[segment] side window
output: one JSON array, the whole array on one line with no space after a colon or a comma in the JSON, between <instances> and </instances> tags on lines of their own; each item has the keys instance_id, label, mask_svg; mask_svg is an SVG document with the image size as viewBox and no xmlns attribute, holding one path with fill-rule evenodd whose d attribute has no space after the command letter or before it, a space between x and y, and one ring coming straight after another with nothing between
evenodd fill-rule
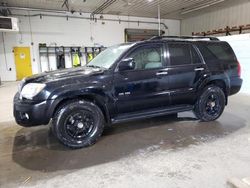
<instances>
[{"instance_id":1,"label":"side window","mask_svg":"<svg viewBox=\"0 0 250 188\"><path fill-rule=\"evenodd\" d=\"M222 60L228 61L232 60L231 61L235 60L235 57L233 52L230 46L224 43L219 44L213 43L215 44L208 44L207 47L210 51L210 52L214 54L215 57L216 55L216 58Z\"/></svg>"},{"instance_id":2,"label":"side window","mask_svg":"<svg viewBox=\"0 0 250 188\"><path fill-rule=\"evenodd\" d=\"M192 62L194 64L201 64L202 62L196 50L192 47L191 48Z\"/></svg>"},{"instance_id":3,"label":"side window","mask_svg":"<svg viewBox=\"0 0 250 188\"><path fill-rule=\"evenodd\" d=\"M221 43L214 43L210 42L205 44L200 44L199 47L200 52L201 52L203 57L205 61L209 62L209 61L213 62L212 61L222 60L227 61L235 61L236 58L232 49L228 44L220 42Z\"/></svg>"},{"instance_id":4,"label":"side window","mask_svg":"<svg viewBox=\"0 0 250 188\"><path fill-rule=\"evenodd\" d=\"M204 46L206 45L199 45L199 49L203 57L206 62L209 61L215 60L216 58L216 56L206 47Z\"/></svg>"},{"instance_id":5,"label":"side window","mask_svg":"<svg viewBox=\"0 0 250 188\"><path fill-rule=\"evenodd\" d=\"M130 54L129 57L134 59L136 66L135 65L135 70L144 70L149 69L162 68L164 63L164 51L162 46L160 45L158 46L154 46L150 47L148 46L144 47L140 47Z\"/></svg>"},{"instance_id":6,"label":"side window","mask_svg":"<svg viewBox=\"0 0 250 188\"><path fill-rule=\"evenodd\" d=\"M191 54L190 51L190 47L192 47L188 44L178 43L171 43L173 44L168 44L170 56L170 62L171 66L182 65L192 64Z\"/></svg>"}]
</instances>

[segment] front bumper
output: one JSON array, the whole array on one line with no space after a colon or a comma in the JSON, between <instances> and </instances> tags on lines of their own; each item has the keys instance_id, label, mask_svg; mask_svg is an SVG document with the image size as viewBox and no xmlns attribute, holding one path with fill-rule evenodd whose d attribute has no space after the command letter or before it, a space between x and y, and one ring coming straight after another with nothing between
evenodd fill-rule
<instances>
[{"instance_id":1,"label":"front bumper","mask_svg":"<svg viewBox=\"0 0 250 188\"><path fill-rule=\"evenodd\" d=\"M49 123L50 119L49 107L52 101L38 101L40 102L34 101L24 101L19 99L19 93L17 93L14 98L14 112L13 112L15 119L17 123L18 124L22 126L27 127L42 125L45 125Z\"/></svg>"}]
</instances>

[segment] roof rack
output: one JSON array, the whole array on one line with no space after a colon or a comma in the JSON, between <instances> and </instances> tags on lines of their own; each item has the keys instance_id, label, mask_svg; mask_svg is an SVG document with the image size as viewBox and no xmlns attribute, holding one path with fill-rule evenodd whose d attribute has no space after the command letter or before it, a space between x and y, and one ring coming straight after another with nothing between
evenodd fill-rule
<instances>
[{"instance_id":1,"label":"roof rack","mask_svg":"<svg viewBox=\"0 0 250 188\"><path fill-rule=\"evenodd\" d=\"M212 41L218 41L220 40L216 37L200 36L154 36L156 37L152 37L152 38L148 40L164 40L162 39L169 40L207 40L205 39Z\"/></svg>"}]
</instances>

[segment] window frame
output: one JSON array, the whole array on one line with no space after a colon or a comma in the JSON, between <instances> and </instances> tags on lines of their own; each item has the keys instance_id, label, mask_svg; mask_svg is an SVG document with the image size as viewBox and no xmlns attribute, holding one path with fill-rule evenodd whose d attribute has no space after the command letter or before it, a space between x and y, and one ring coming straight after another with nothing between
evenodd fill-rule
<instances>
[{"instance_id":1,"label":"window frame","mask_svg":"<svg viewBox=\"0 0 250 188\"><path fill-rule=\"evenodd\" d=\"M201 63L191 63L194 65L205 64L204 58L203 57L199 49L195 44L191 44L194 50L197 54L200 59L200 61ZM193 58L192 61L193 62Z\"/></svg>"},{"instance_id":2,"label":"window frame","mask_svg":"<svg viewBox=\"0 0 250 188\"><path fill-rule=\"evenodd\" d=\"M129 58L130 55L136 51L142 48L146 48L145 47L149 48L152 47L150 48L157 47L162 47L163 51L163 57L162 61L163 60L162 64L163 66L159 68L142 69L126 70L122 72L131 72L142 71L146 71L159 70L163 69L167 67L167 51L166 47L163 42L159 42L155 43L155 42L153 43L146 43L137 45L131 48L120 60L117 64L115 70L115 72L119 72L118 68L120 63L123 59Z\"/></svg>"}]
</instances>

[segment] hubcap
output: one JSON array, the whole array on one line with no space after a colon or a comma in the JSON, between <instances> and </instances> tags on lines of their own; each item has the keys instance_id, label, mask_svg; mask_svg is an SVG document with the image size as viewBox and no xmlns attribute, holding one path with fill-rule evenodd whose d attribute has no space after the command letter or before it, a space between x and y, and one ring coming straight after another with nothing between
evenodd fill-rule
<instances>
[{"instance_id":1,"label":"hubcap","mask_svg":"<svg viewBox=\"0 0 250 188\"><path fill-rule=\"evenodd\" d=\"M78 123L77 127L80 129L82 129L84 127L83 123Z\"/></svg>"},{"instance_id":2,"label":"hubcap","mask_svg":"<svg viewBox=\"0 0 250 188\"><path fill-rule=\"evenodd\" d=\"M211 102L211 104L210 104L213 109L216 105L216 103L215 102Z\"/></svg>"}]
</instances>

